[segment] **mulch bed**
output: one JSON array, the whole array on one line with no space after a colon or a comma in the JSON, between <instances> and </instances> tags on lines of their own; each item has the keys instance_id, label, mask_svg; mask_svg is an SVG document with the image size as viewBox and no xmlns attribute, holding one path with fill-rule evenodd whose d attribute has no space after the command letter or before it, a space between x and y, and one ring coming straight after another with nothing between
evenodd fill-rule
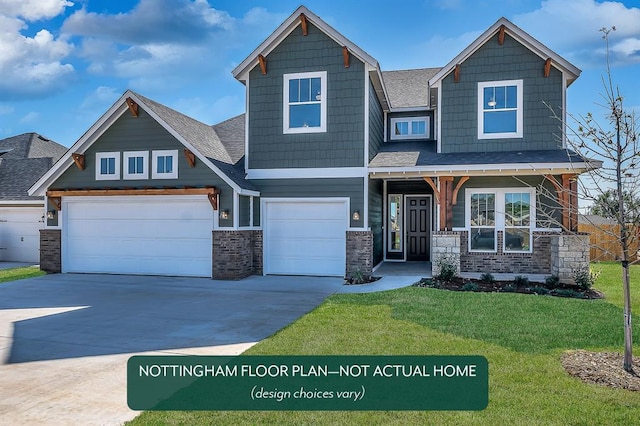
<instances>
[{"instance_id":1,"label":"mulch bed","mask_svg":"<svg viewBox=\"0 0 640 426\"><path fill-rule=\"evenodd\" d=\"M436 278L425 278L413 285L419 287L426 287L454 291L496 292L505 292L531 294L546 295L561 297L569 297L587 299L600 299L604 297L602 293L595 289L583 290L574 285L559 284L552 289L546 288L544 283L538 283L532 282L522 285L518 285L512 281L499 281L487 282L475 279L455 277L449 280L443 280Z\"/></svg>"},{"instance_id":2,"label":"mulch bed","mask_svg":"<svg viewBox=\"0 0 640 426\"><path fill-rule=\"evenodd\" d=\"M583 382L632 391L640 391L640 377L637 372L640 372L640 357L632 357L632 366L635 373L629 373L623 369L623 355L618 353L600 352L591 352L583 350L565 352L561 358L562 365L569 374L582 380Z\"/></svg>"}]
</instances>

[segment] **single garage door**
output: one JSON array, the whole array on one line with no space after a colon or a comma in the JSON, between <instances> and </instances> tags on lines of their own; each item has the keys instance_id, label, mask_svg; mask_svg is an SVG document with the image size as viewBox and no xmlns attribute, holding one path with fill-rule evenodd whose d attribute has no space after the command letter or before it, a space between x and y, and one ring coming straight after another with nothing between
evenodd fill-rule
<instances>
[{"instance_id":1,"label":"single garage door","mask_svg":"<svg viewBox=\"0 0 640 426\"><path fill-rule=\"evenodd\" d=\"M211 235L213 226L213 209L205 196L112 196L108 197L64 197L62 210L63 220L63 272L77 272L211 277L212 257Z\"/></svg>"},{"instance_id":2,"label":"single garage door","mask_svg":"<svg viewBox=\"0 0 640 426\"><path fill-rule=\"evenodd\" d=\"M5 261L35 263L39 263L39 248L40 238L39 231L43 226L43 219L44 209L42 205L35 207L0 207L0 260Z\"/></svg>"},{"instance_id":3,"label":"single garage door","mask_svg":"<svg viewBox=\"0 0 640 426\"><path fill-rule=\"evenodd\" d=\"M273 201L265 200L264 237L264 268L266 274L337 276L344 276L346 256L346 234L348 213L346 201L325 201L318 199L307 201Z\"/></svg>"}]
</instances>

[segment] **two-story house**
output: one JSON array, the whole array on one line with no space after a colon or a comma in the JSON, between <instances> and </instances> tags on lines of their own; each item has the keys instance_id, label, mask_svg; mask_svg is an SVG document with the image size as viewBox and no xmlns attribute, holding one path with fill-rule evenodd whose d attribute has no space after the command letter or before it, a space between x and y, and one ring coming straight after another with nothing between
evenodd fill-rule
<instances>
[{"instance_id":1,"label":"two-story house","mask_svg":"<svg viewBox=\"0 0 640 426\"><path fill-rule=\"evenodd\" d=\"M41 232L42 267L51 271L184 275L238 278L251 274L345 275L368 274L383 261L437 261L445 256L453 258L460 270L470 272L567 273L562 252L576 237L564 232L576 230L576 178L589 164L566 148L561 123L552 117L549 105L562 115L566 109L566 90L581 71L502 17L445 67L383 72L376 60L306 8L301 6L232 71L235 78L246 86L246 113L211 127L129 90L82 136L52 170L31 188L31 194L47 196L48 227Z\"/></svg>"}]
</instances>

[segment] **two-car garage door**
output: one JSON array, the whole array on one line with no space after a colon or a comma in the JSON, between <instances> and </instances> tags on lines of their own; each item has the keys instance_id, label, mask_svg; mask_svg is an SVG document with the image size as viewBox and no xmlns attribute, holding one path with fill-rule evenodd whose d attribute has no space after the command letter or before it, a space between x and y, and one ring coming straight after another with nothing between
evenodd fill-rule
<instances>
[{"instance_id":1,"label":"two-car garage door","mask_svg":"<svg viewBox=\"0 0 640 426\"><path fill-rule=\"evenodd\" d=\"M64 231L62 253L64 272L80 272L211 277L211 237L213 225L213 210L206 196L186 196L152 196L64 197L62 210Z\"/></svg>"},{"instance_id":2,"label":"two-car garage door","mask_svg":"<svg viewBox=\"0 0 640 426\"><path fill-rule=\"evenodd\" d=\"M264 248L264 274L336 276L344 276L346 255L346 235L348 215L348 202L341 200L328 199L280 200L263 200Z\"/></svg>"}]
</instances>

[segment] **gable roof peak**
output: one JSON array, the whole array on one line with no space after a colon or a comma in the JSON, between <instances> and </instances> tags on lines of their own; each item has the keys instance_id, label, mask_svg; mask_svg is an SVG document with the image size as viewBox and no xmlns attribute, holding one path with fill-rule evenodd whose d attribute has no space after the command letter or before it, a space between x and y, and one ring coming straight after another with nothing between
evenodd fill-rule
<instances>
[{"instance_id":1,"label":"gable roof peak","mask_svg":"<svg viewBox=\"0 0 640 426\"><path fill-rule=\"evenodd\" d=\"M581 70L536 39L506 18L501 17L474 41L455 57L432 78L429 81L429 86L433 85L442 79L452 71L456 65L462 63L486 43L499 31L503 28L506 33L534 53L543 59L551 58L553 66L557 68L567 76L567 87L581 75Z\"/></svg>"}]
</instances>

